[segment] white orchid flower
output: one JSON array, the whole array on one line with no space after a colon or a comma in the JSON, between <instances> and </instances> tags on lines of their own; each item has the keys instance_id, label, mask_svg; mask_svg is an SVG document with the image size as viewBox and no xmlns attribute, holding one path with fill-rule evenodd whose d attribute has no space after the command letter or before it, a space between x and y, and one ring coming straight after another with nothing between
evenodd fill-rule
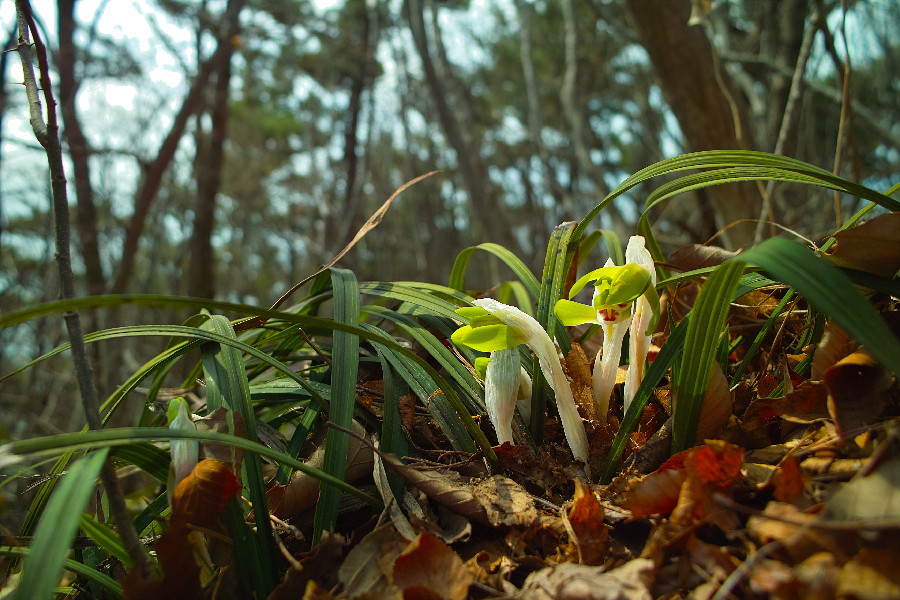
<instances>
[{"instance_id":1,"label":"white orchid flower","mask_svg":"<svg viewBox=\"0 0 900 600\"><path fill-rule=\"evenodd\" d=\"M557 405L566 438L575 458L584 462L586 475L590 478L587 437L567 380L561 366L553 341L537 321L517 308L504 304L492 299L480 299L473 302L475 306L458 309L457 313L470 319L469 324L458 329L450 338L455 344L482 351L495 353L491 361L496 360L496 352L502 350L515 350L520 343L528 345L538 359L543 374L555 392ZM511 417L516 396L488 393L486 380L486 405L493 397L510 405L495 409L488 407L489 415L494 411ZM511 375L517 371L509 368L504 370L504 376L508 382L515 380L517 386L510 389L518 389L519 378Z\"/></svg>"},{"instance_id":2,"label":"white orchid flower","mask_svg":"<svg viewBox=\"0 0 900 600\"><path fill-rule=\"evenodd\" d=\"M596 323L602 325L604 336L603 345L595 361L592 379L596 414L600 423L605 424L611 395L615 382L623 338L628 328L649 337L655 328L659 317L659 302L655 287L652 258L649 270L642 262L630 262L617 268L610 258L603 268L592 271L581 278L572 287L568 297L572 299L588 282L594 282L594 293L590 307L571 300L559 300L554 308L557 317L566 327L589 323ZM633 318L634 300L644 300L648 303L641 307L651 307L640 314L647 316L641 319ZM642 250L644 244L642 236L633 236L629 242L628 250L633 250L639 244Z\"/></svg>"},{"instance_id":3,"label":"white orchid flower","mask_svg":"<svg viewBox=\"0 0 900 600\"><path fill-rule=\"evenodd\" d=\"M633 324L630 329L629 364L624 386L624 411L627 411L643 378L652 335L658 321L659 307L659 297L648 299L647 295L641 295L635 302ZM644 270L650 274L650 288L655 290L656 282L656 272L652 256L645 246L645 239L641 236L632 236L627 245L625 257L627 263L640 265Z\"/></svg>"}]
</instances>

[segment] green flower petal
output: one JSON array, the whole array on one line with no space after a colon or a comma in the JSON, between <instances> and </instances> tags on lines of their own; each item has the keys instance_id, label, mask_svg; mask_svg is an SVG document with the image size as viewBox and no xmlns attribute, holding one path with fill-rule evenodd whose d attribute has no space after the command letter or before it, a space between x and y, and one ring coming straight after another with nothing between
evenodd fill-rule
<instances>
[{"instance_id":1,"label":"green flower petal","mask_svg":"<svg viewBox=\"0 0 900 600\"><path fill-rule=\"evenodd\" d=\"M458 308L455 312L461 316L469 319L480 316L489 315L490 313L483 308L478 306L470 306L468 307L464 307Z\"/></svg>"},{"instance_id":2,"label":"green flower petal","mask_svg":"<svg viewBox=\"0 0 900 600\"><path fill-rule=\"evenodd\" d=\"M476 373L480 379L484 381L486 378L487 367L491 359L487 357L477 357L473 365Z\"/></svg>"},{"instance_id":3,"label":"green flower petal","mask_svg":"<svg viewBox=\"0 0 900 600\"><path fill-rule=\"evenodd\" d=\"M561 299L554 305L554 312L561 323L565 326L573 326L588 323L598 323L597 311L590 306L569 300Z\"/></svg>"},{"instance_id":4,"label":"green flower petal","mask_svg":"<svg viewBox=\"0 0 900 600\"><path fill-rule=\"evenodd\" d=\"M453 343L459 346L465 346L478 351L489 352L504 349L513 348L526 341L525 337L514 328L503 324L499 325L490 325L474 328L467 325L458 329L450 336Z\"/></svg>"}]
</instances>

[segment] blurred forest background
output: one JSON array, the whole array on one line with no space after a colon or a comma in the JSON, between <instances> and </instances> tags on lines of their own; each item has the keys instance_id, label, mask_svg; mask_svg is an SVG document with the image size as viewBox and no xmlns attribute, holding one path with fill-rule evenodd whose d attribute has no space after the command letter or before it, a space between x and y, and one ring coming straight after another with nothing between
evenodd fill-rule
<instances>
[{"instance_id":1,"label":"blurred forest background","mask_svg":"<svg viewBox=\"0 0 900 600\"><path fill-rule=\"evenodd\" d=\"M267 306L342 248L371 213L404 182L436 168L444 171L402 193L382 223L340 262L362 280L415 280L446 283L454 256L465 247L490 240L508 247L539 274L550 230L561 221L579 219L628 174L677 153L713 149L752 149L791 155L883 191L898 178L900 156L900 4L894 0L737 0L712 4L704 0L261 0L49 0L33 2L51 52L72 208L75 264L80 294L149 293L198 296ZM44 155L30 131L18 56L6 51L0 60L0 312L58 298L49 185ZM764 216L816 241L836 226L835 197L822 189L775 186L767 208L762 188L750 184L714 187L670 203L653 215L654 230L665 252L689 242L703 243L730 222ZM69 361L64 357L0 384L0 437L58 433L81 426ZM98 388L103 398L165 345L162 338L91 345ZM0 373L5 374L66 340L59 316L0 331ZM177 323L189 316L160 309L130 307L84 314L88 331L124 324ZM645 186L616 201L597 225L631 236L648 190ZM736 249L773 232L748 220L729 229L715 242ZM490 288L510 276L486 259L466 284ZM0 0L5 50L16 45L14 1ZM844 219L857 208L856 198L838 203ZM796 72L802 82L794 103L788 98Z\"/></svg>"}]
</instances>

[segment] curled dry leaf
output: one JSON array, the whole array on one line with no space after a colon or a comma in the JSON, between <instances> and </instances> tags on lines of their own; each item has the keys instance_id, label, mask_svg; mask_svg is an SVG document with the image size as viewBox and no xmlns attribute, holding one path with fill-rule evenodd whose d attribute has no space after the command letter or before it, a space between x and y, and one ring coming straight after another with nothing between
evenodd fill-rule
<instances>
[{"instance_id":1,"label":"curled dry leaf","mask_svg":"<svg viewBox=\"0 0 900 600\"><path fill-rule=\"evenodd\" d=\"M634 518L656 514L667 514L680 509L679 519L701 518L720 509L711 497L714 492L726 490L741 478L743 449L719 440L707 440L705 444L675 455L655 472L645 477L630 490L622 507L631 511Z\"/></svg>"},{"instance_id":2,"label":"curled dry leaf","mask_svg":"<svg viewBox=\"0 0 900 600\"><path fill-rule=\"evenodd\" d=\"M462 600L467 597L469 587L473 580L472 576L458 555L433 534L423 530L395 559L392 570L393 584L402 589L404 598L428 598L448 600Z\"/></svg>"},{"instance_id":3,"label":"curled dry leaf","mask_svg":"<svg viewBox=\"0 0 900 600\"><path fill-rule=\"evenodd\" d=\"M195 419L194 423L199 431L230 434L239 437L246 437L245 428L241 415L225 407L221 407L204 417ZM203 442L201 446L201 457L222 461L231 465L232 471L240 482L244 450L233 446L215 443Z\"/></svg>"},{"instance_id":4,"label":"curled dry leaf","mask_svg":"<svg viewBox=\"0 0 900 600\"><path fill-rule=\"evenodd\" d=\"M738 252L728 251L721 247L713 246L706 246L698 244L689 244L678 248L669 256L669 265L681 271L689 271L706 267L716 266L721 264L737 255Z\"/></svg>"},{"instance_id":5,"label":"curled dry leaf","mask_svg":"<svg viewBox=\"0 0 900 600\"><path fill-rule=\"evenodd\" d=\"M496 475L478 483L473 490L473 495L483 507L489 523L494 526L522 527L526 528L537 522L538 516L531 495L520 485L514 481L501 475Z\"/></svg>"},{"instance_id":6,"label":"curled dry leaf","mask_svg":"<svg viewBox=\"0 0 900 600\"><path fill-rule=\"evenodd\" d=\"M529 575L519 596L521 600L652 600L650 589L657 569L653 560L642 558L629 561L625 565L604 573L601 567L595 567L566 563L543 569Z\"/></svg>"},{"instance_id":7,"label":"curled dry leaf","mask_svg":"<svg viewBox=\"0 0 900 600\"><path fill-rule=\"evenodd\" d=\"M826 503L825 518L830 521L842 521L887 520L900 521L900 457L894 457L878 466L874 471L865 476L858 476L844 486Z\"/></svg>"},{"instance_id":8,"label":"curled dry leaf","mask_svg":"<svg viewBox=\"0 0 900 600\"><path fill-rule=\"evenodd\" d=\"M873 358L869 354L864 348L860 348L824 371L823 377L829 393L827 406L839 434L843 437L844 432L860 428L873 423L882 412L889 401L886 391L892 386L892 377L889 371Z\"/></svg>"},{"instance_id":9,"label":"curled dry leaf","mask_svg":"<svg viewBox=\"0 0 900 600\"><path fill-rule=\"evenodd\" d=\"M771 501L766 506L762 514L751 516L746 524L747 532L762 545L774 542L780 542L791 558L793 562L798 563L818 552L824 551L836 554L841 554L840 547L835 538L821 529L806 526L818 519L817 515L802 511L794 505Z\"/></svg>"},{"instance_id":10,"label":"curled dry leaf","mask_svg":"<svg viewBox=\"0 0 900 600\"><path fill-rule=\"evenodd\" d=\"M892 277L900 268L900 213L886 213L857 226L833 234L836 242L828 257L837 266L863 271L886 277Z\"/></svg>"},{"instance_id":11,"label":"curled dry leaf","mask_svg":"<svg viewBox=\"0 0 900 600\"><path fill-rule=\"evenodd\" d=\"M606 415L596 415L594 399L592 388L592 375L589 361L583 349L577 342L573 342L571 350L565 360L567 374L571 378L570 387L574 398L583 416L589 420L604 420Z\"/></svg>"},{"instance_id":12,"label":"curled dry leaf","mask_svg":"<svg viewBox=\"0 0 900 600\"><path fill-rule=\"evenodd\" d=\"M200 568L193 556L193 546L189 537L192 531L187 525L209 528L214 526L226 504L239 490L240 486L231 469L231 464L213 459L204 459L198 463L190 475L180 482L173 495L172 516L169 527L156 542L155 551L164 577L153 574L143 580L140 567L134 567L129 571L124 584L125 599L161 599L170 600L194 598L200 591Z\"/></svg>"},{"instance_id":13,"label":"curled dry leaf","mask_svg":"<svg viewBox=\"0 0 900 600\"><path fill-rule=\"evenodd\" d=\"M318 499L320 483L318 479L299 471L295 471L288 486L275 486L268 491L269 507L275 516L284 519L292 517L313 506ZM372 449L357 437L351 435L348 450L345 480L351 482L373 473L374 457ZM318 469L322 469L324 458L324 445L321 445L304 464ZM353 420L353 432L360 436L365 436L365 429L357 422Z\"/></svg>"},{"instance_id":14,"label":"curled dry leaf","mask_svg":"<svg viewBox=\"0 0 900 600\"><path fill-rule=\"evenodd\" d=\"M833 365L856 350L860 346L847 333L832 321L828 321L820 342L814 352L811 364L811 379L815 381L822 380L826 370Z\"/></svg>"},{"instance_id":15,"label":"curled dry leaf","mask_svg":"<svg viewBox=\"0 0 900 600\"><path fill-rule=\"evenodd\" d=\"M604 509L590 488L576 478L575 483L576 487L572 505L568 512L567 518L576 539L570 539L567 551L569 561L587 565L602 565L609 547L608 526L604 524Z\"/></svg>"},{"instance_id":16,"label":"curled dry leaf","mask_svg":"<svg viewBox=\"0 0 900 600\"><path fill-rule=\"evenodd\" d=\"M778 502L794 503L803 498L804 493L807 483L797 461L794 457L789 455L784 458L780 463L772 476L771 480L775 488L774 493L774 497Z\"/></svg>"},{"instance_id":17,"label":"curled dry leaf","mask_svg":"<svg viewBox=\"0 0 900 600\"><path fill-rule=\"evenodd\" d=\"M228 463L214 459L204 459L198 463L189 476L180 482L173 495L172 522L181 521L201 527L209 528L215 523L227 503L239 490L240 486Z\"/></svg>"},{"instance_id":18,"label":"curled dry leaf","mask_svg":"<svg viewBox=\"0 0 900 600\"><path fill-rule=\"evenodd\" d=\"M885 550L865 549L844 565L841 571L837 593L840 598L858 598L868 600L888 600L900 597L900 581L897 576L900 571L900 555L895 548L893 552Z\"/></svg>"}]
</instances>

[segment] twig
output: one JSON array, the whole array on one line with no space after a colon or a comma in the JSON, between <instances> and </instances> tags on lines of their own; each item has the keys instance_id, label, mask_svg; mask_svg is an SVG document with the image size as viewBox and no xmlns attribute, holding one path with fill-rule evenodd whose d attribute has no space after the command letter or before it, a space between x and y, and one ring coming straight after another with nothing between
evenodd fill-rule
<instances>
[{"instance_id":1,"label":"twig","mask_svg":"<svg viewBox=\"0 0 900 600\"><path fill-rule=\"evenodd\" d=\"M806 25L790 89L774 151L775 155L782 155L787 138L793 126L797 103L801 96L804 82L804 76L812 45L818 27L819 15L818 7L815 7ZM762 234L766 218L772 219L772 204L771 199L774 191L776 180L768 180L763 197L763 203L753 242L758 245L762 240Z\"/></svg>"},{"instance_id":2,"label":"twig","mask_svg":"<svg viewBox=\"0 0 900 600\"><path fill-rule=\"evenodd\" d=\"M69 217L65 175L59 138L55 100L53 96L47 52L35 25L29 0L16 0L18 32L18 50L24 73L24 83L29 106L30 120L35 137L46 151L50 173L56 236L56 259L63 299L75 299L74 275L71 266ZM93 371L87 357L79 313L73 310L63 314L70 340L73 360L85 417L90 429L97 430L102 428L98 402L93 384ZM131 522L111 459L107 459L100 474L109 499L111 511L126 549L133 562L146 574L152 567L152 562ZM47 108L47 122L44 122L34 67L29 31L34 40L34 49L37 56L41 88Z\"/></svg>"}]
</instances>

